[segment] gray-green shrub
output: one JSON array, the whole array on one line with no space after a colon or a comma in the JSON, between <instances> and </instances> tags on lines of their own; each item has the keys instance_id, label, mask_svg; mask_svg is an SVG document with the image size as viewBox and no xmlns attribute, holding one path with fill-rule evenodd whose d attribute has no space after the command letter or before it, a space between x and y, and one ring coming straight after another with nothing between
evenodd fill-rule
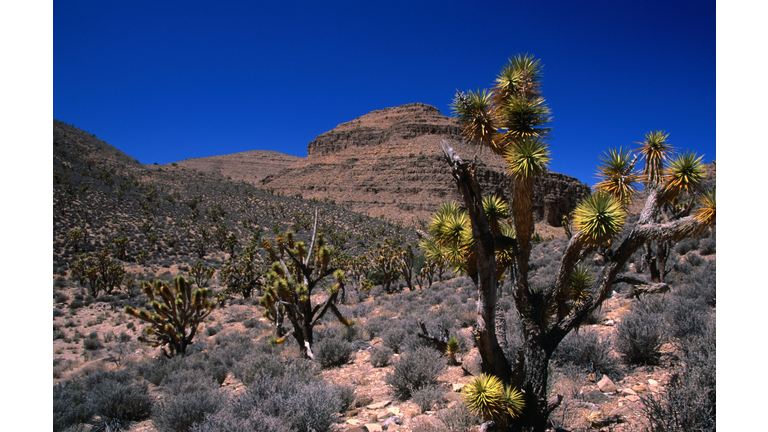
<instances>
[{"instance_id":1,"label":"gray-green shrub","mask_svg":"<svg viewBox=\"0 0 768 432\"><path fill-rule=\"evenodd\" d=\"M438 376L446 367L446 360L443 354L434 349L425 347L419 347L413 350L403 353L395 363L392 372L385 377L385 382L393 387L396 395L402 399L407 399L411 396L413 392L429 385L435 385Z\"/></svg>"}]
</instances>

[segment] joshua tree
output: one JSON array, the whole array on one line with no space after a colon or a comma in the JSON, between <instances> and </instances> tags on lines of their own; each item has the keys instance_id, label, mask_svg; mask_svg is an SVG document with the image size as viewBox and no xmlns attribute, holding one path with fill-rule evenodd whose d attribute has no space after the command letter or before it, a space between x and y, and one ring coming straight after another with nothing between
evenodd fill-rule
<instances>
[{"instance_id":1,"label":"joshua tree","mask_svg":"<svg viewBox=\"0 0 768 432\"><path fill-rule=\"evenodd\" d=\"M213 277L215 270L214 268L209 268L204 266L201 260L197 260L194 265L190 269L189 274L193 279L195 284L200 288L206 287L209 280Z\"/></svg>"},{"instance_id":2,"label":"joshua tree","mask_svg":"<svg viewBox=\"0 0 768 432\"><path fill-rule=\"evenodd\" d=\"M389 239L385 239L383 244L377 243L376 248L369 251L369 257L371 270L378 273L382 279L382 285L387 293L391 293L392 289L392 283L397 280L398 269L397 260L398 259L397 252L389 245Z\"/></svg>"},{"instance_id":3,"label":"joshua tree","mask_svg":"<svg viewBox=\"0 0 768 432\"><path fill-rule=\"evenodd\" d=\"M711 200L700 200L701 208L692 215L664 222L658 220L663 207L681 194L697 190L701 180L699 159L692 157L678 163L669 163L661 172L659 167L652 168L646 188L648 196L638 221L625 237L617 239L624 226L626 196L608 187L600 188L577 205L572 217L573 233L563 253L555 280L550 286L534 287L529 285L528 274L533 232L532 187L535 178L545 170L550 159L547 143L549 112L540 93L541 64L531 56L517 55L500 73L492 90L457 94L454 109L463 127L463 137L467 142L487 147L505 159L513 182L511 208L514 231L500 232L504 224L494 225L502 219L489 214L489 204L483 198L475 177L476 161L464 162L444 140L442 147L466 209L454 212L457 226L450 230L463 246L452 251L462 258L456 261L477 285L479 293L475 337L480 354L483 373L496 376L504 384L522 390L524 397L524 409L507 427L516 430L544 431L548 415L562 400L561 396L547 402L547 370L552 353L567 334L582 323L608 296L616 278L634 252L651 241L675 241L702 233L715 219L714 192ZM524 345L517 347L505 347L504 324L497 317L497 298L500 278L499 264L509 266L512 279L512 297L523 329ZM594 279L581 278L579 266L592 253L603 254L603 262Z\"/></svg>"},{"instance_id":4,"label":"joshua tree","mask_svg":"<svg viewBox=\"0 0 768 432\"><path fill-rule=\"evenodd\" d=\"M78 228L73 228L69 233L67 237L67 241L73 245L76 253L79 249L79 246L82 241L84 237L83 231Z\"/></svg>"},{"instance_id":5,"label":"joshua tree","mask_svg":"<svg viewBox=\"0 0 768 432\"><path fill-rule=\"evenodd\" d=\"M269 282L260 303L266 309L264 315L275 324L279 343L283 341L289 336L293 336L297 342L302 355L312 359L313 329L329 309L343 325L348 326L354 324L342 316L336 305L339 292L344 289L344 272L330 265L331 259L331 250L324 245L323 236L317 236L317 213L316 211L313 233L309 246L302 242L295 242L292 231L277 237L274 247L268 239L262 242L272 261L271 271L266 275ZM334 276L336 283L328 288L328 297L321 303L312 305L313 292L320 282L330 275ZM283 324L285 316L290 322L293 328L286 333Z\"/></svg>"},{"instance_id":6,"label":"joshua tree","mask_svg":"<svg viewBox=\"0 0 768 432\"><path fill-rule=\"evenodd\" d=\"M407 244L405 248L399 246L396 251L395 262L396 267L401 276L406 283L410 291L413 291L414 267L415 255L411 244Z\"/></svg>"},{"instance_id":7,"label":"joshua tree","mask_svg":"<svg viewBox=\"0 0 768 432\"><path fill-rule=\"evenodd\" d=\"M157 279L153 283L143 282L142 289L149 298L153 312L138 310L130 306L125 306L125 312L150 324L144 330L146 336L139 339L146 342L150 342L155 346L162 346L162 352L167 357L171 357L177 354L184 356L187 347L191 344L201 322L215 309L216 303L208 299L209 291L205 288L199 288L193 291L191 281L187 281L183 276L178 276L173 279L172 285ZM164 345L168 345L170 353L165 350Z\"/></svg>"},{"instance_id":8,"label":"joshua tree","mask_svg":"<svg viewBox=\"0 0 768 432\"><path fill-rule=\"evenodd\" d=\"M265 263L258 251L257 243L252 242L238 255L230 255L230 259L226 263L220 274L222 282L226 285L228 292L239 292L245 298L250 298L254 290L263 286L264 282L265 267Z\"/></svg>"}]
</instances>

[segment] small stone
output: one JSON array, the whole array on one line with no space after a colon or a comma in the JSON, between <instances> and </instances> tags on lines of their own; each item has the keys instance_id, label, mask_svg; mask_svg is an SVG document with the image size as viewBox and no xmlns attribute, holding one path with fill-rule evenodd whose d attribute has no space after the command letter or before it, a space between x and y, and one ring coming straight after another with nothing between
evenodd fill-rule
<instances>
[{"instance_id":1,"label":"small stone","mask_svg":"<svg viewBox=\"0 0 768 432\"><path fill-rule=\"evenodd\" d=\"M610 379L610 378L604 375L597 384L598 388L605 393L614 393L618 390L614 383Z\"/></svg>"},{"instance_id":2,"label":"small stone","mask_svg":"<svg viewBox=\"0 0 768 432\"><path fill-rule=\"evenodd\" d=\"M610 401L610 398L602 392L598 390L593 390L582 395L582 399L587 402L595 404L602 404Z\"/></svg>"},{"instance_id":3,"label":"small stone","mask_svg":"<svg viewBox=\"0 0 768 432\"><path fill-rule=\"evenodd\" d=\"M635 395L637 394L633 389L629 388L623 388L620 393L622 396L626 396Z\"/></svg>"},{"instance_id":4,"label":"small stone","mask_svg":"<svg viewBox=\"0 0 768 432\"><path fill-rule=\"evenodd\" d=\"M384 401L367 405L366 408L369 409L374 410L378 410L383 408L389 405L391 402L390 400L386 400Z\"/></svg>"},{"instance_id":5,"label":"small stone","mask_svg":"<svg viewBox=\"0 0 768 432\"><path fill-rule=\"evenodd\" d=\"M368 432L381 432L383 431L382 427L378 424L373 423L371 424L364 424L365 428L367 428Z\"/></svg>"},{"instance_id":6,"label":"small stone","mask_svg":"<svg viewBox=\"0 0 768 432\"><path fill-rule=\"evenodd\" d=\"M357 407L363 407L373 403L373 398L369 396L361 396L356 400L355 405Z\"/></svg>"},{"instance_id":7,"label":"small stone","mask_svg":"<svg viewBox=\"0 0 768 432\"><path fill-rule=\"evenodd\" d=\"M395 415L390 411L388 410L383 410L381 411L377 411L376 416L379 422Z\"/></svg>"},{"instance_id":8,"label":"small stone","mask_svg":"<svg viewBox=\"0 0 768 432\"><path fill-rule=\"evenodd\" d=\"M384 422L382 424L382 428L386 430L395 430L391 427L398 425L402 425L403 421L400 417L394 416L389 418Z\"/></svg>"},{"instance_id":9,"label":"small stone","mask_svg":"<svg viewBox=\"0 0 768 432\"><path fill-rule=\"evenodd\" d=\"M627 397L626 395L626 400L633 402L637 402L640 401L640 397L636 395L628 395Z\"/></svg>"},{"instance_id":10,"label":"small stone","mask_svg":"<svg viewBox=\"0 0 768 432\"><path fill-rule=\"evenodd\" d=\"M605 326L613 326L615 325L615 321L613 319L609 319L602 324Z\"/></svg>"},{"instance_id":11,"label":"small stone","mask_svg":"<svg viewBox=\"0 0 768 432\"><path fill-rule=\"evenodd\" d=\"M652 386L657 386L659 385L658 381L657 381L653 379L648 379L648 382L649 386L654 387Z\"/></svg>"},{"instance_id":12,"label":"small stone","mask_svg":"<svg viewBox=\"0 0 768 432\"><path fill-rule=\"evenodd\" d=\"M633 390L637 393L647 392L647 387L643 384L638 384L640 385L636 385L632 386L632 390Z\"/></svg>"},{"instance_id":13,"label":"small stone","mask_svg":"<svg viewBox=\"0 0 768 432\"><path fill-rule=\"evenodd\" d=\"M465 385L465 384L458 383L454 383L453 385L452 383L452 391L455 392L461 392Z\"/></svg>"}]
</instances>

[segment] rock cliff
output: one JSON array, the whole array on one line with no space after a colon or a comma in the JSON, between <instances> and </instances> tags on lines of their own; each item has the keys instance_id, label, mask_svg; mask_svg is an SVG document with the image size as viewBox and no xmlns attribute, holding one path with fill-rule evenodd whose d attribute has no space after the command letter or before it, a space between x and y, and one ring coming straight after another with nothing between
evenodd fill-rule
<instances>
[{"instance_id":1,"label":"rock cliff","mask_svg":"<svg viewBox=\"0 0 768 432\"><path fill-rule=\"evenodd\" d=\"M505 173L505 165L502 158L491 153L462 143L457 120L442 115L437 108L422 103L416 103L374 111L343 124L319 136L308 145L308 157L262 180L263 187L290 195L301 194L304 198L331 199L355 211L413 224L420 220L427 220L443 201L460 199L440 149L440 142L445 138L466 160L476 157L482 162L478 172L478 180L485 193L499 193L509 198L511 180ZM536 182L534 197L535 203L534 210L538 219L551 227L559 227L562 216L572 210L580 198L589 193L589 188L574 178L560 174L549 172Z\"/></svg>"}]
</instances>

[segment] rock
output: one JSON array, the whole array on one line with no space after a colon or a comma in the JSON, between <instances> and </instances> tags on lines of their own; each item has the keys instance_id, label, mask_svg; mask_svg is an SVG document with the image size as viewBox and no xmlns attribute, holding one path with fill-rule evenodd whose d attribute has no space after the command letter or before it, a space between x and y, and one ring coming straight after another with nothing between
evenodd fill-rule
<instances>
[{"instance_id":1,"label":"rock","mask_svg":"<svg viewBox=\"0 0 768 432\"><path fill-rule=\"evenodd\" d=\"M380 421L387 419L393 416L392 412L388 410L380 410L382 411L377 411L376 416L377 420Z\"/></svg>"},{"instance_id":2,"label":"rock","mask_svg":"<svg viewBox=\"0 0 768 432\"><path fill-rule=\"evenodd\" d=\"M369 396L361 396L359 397L358 397L355 403L356 408L357 407L363 407L369 405L373 403L373 398Z\"/></svg>"},{"instance_id":3,"label":"rock","mask_svg":"<svg viewBox=\"0 0 768 432\"><path fill-rule=\"evenodd\" d=\"M595 404L602 404L610 401L610 398L602 392L598 390L594 390L583 394L581 396L584 401L589 402Z\"/></svg>"},{"instance_id":4,"label":"rock","mask_svg":"<svg viewBox=\"0 0 768 432\"><path fill-rule=\"evenodd\" d=\"M386 430L395 430L391 428L394 425L402 425L403 421L400 417L396 416L392 416L382 423L382 428Z\"/></svg>"},{"instance_id":5,"label":"rock","mask_svg":"<svg viewBox=\"0 0 768 432\"><path fill-rule=\"evenodd\" d=\"M614 393L618 390L616 386L610 379L610 378L604 375L597 384L598 388L605 393Z\"/></svg>"},{"instance_id":6,"label":"rock","mask_svg":"<svg viewBox=\"0 0 768 432\"><path fill-rule=\"evenodd\" d=\"M636 395L637 394L633 389L629 388L625 388L620 391L620 393L623 397L624 396Z\"/></svg>"},{"instance_id":7,"label":"rock","mask_svg":"<svg viewBox=\"0 0 768 432\"><path fill-rule=\"evenodd\" d=\"M367 409L374 410L378 410L383 408L387 406L391 403L391 400L387 400L376 403L373 403L366 406Z\"/></svg>"},{"instance_id":8,"label":"rock","mask_svg":"<svg viewBox=\"0 0 768 432\"><path fill-rule=\"evenodd\" d=\"M346 432L371 432L364 426L359 426L361 427L357 427L351 428L346 430Z\"/></svg>"},{"instance_id":9,"label":"rock","mask_svg":"<svg viewBox=\"0 0 768 432\"><path fill-rule=\"evenodd\" d=\"M383 430L381 426L378 424L372 423L370 424L366 424L364 425L368 432L382 432Z\"/></svg>"},{"instance_id":10,"label":"rock","mask_svg":"<svg viewBox=\"0 0 768 432\"><path fill-rule=\"evenodd\" d=\"M459 383L456 383L452 384L452 391L455 392L461 392L465 385L466 384Z\"/></svg>"},{"instance_id":11,"label":"rock","mask_svg":"<svg viewBox=\"0 0 768 432\"><path fill-rule=\"evenodd\" d=\"M647 387L643 384L639 384L638 385L634 385L631 389L637 393L647 392Z\"/></svg>"}]
</instances>

